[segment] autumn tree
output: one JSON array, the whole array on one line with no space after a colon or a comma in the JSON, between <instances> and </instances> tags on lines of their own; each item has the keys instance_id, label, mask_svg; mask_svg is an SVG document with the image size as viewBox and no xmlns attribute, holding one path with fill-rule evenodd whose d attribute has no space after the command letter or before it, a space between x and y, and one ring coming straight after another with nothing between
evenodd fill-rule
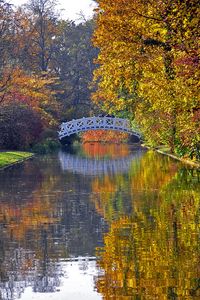
<instances>
[{"instance_id":1,"label":"autumn tree","mask_svg":"<svg viewBox=\"0 0 200 300\"><path fill-rule=\"evenodd\" d=\"M9 83L4 90L0 95L0 99L2 104L15 103L20 103L28 105L40 115L44 125L55 125L58 112L59 112L59 107L58 103L54 100L54 93L48 87L54 83L54 79L40 76L35 74L30 75L24 71L19 68L11 69L5 69L3 74L6 79L9 73L10 78Z\"/></svg>"},{"instance_id":2,"label":"autumn tree","mask_svg":"<svg viewBox=\"0 0 200 300\"><path fill-rule=\"evenodd\" d=\"M91 106L89 85L92 79L94 67L93 59L97 54L97 50L92 46L91 39L93 32L94 24L93 19L77 24L71 21L60 19L56 12L55 1L30 1L28 5L21 8L18 12L21 24L21 28L18 32L18 36L20 41L19 58L20 65L25 69L43 76L47 74L51 76L56 76L60 84L52 87L57 99L63 106L63 115L61 119L81 116L88 112Z\"/></svg>"},{"instance_id":3,"label":"autumn tree","mask_svg":"<svg viewBox=\"0 0 200 300\"><path fill-rule=\"evenodd\" d=\"M94 45L100 48L100 53L97 61L99 67L95 74L95 80L98 85L98 90L93 97L94 101L103 105L103 109L111 111L128 110L131 114L131 118L135 118L140 125L148 141L152 144L168 144L172 151L183 149L189 153L198 152L200 131L199 125L199 90L195 87L199 86L199 60L198 53L199 33L198 29L199 15L199 1L170 1L166 0L160 1L128 1L124 0L110 1L99 0L97 12L97 28L94 35Z\"/></svg>"},{"instance_id":4,"label":"autumn tree","mask_svg":"<svg viewBox=\"0 0 200 300\"><path fill-rule=\"evenodd\" d=\"M121 144L119 143L124 143L128 141L128 134L123 132L117 132L117 134L116 135L116 131L108 130L89 130L87 131L82 133L82 139L83 143L90 142L103 142L116 143Z\"/></svg>"}]
</instances>

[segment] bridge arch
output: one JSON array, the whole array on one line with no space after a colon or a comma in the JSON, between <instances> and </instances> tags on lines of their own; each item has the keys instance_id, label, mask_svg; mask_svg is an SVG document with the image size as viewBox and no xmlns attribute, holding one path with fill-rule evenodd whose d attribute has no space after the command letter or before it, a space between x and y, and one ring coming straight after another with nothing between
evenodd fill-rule
<instances>
[{"instance_id":1,"label":"bridge arch","mask_svg":"<svg viewBox=\"0 0 200 300\"><path fill-rule=\"evenodd\" d=\"M107 116L103 117L90 117L72 120L67 122L63 122L60 126L60 129L58 133L59 139L60 141L65 138L77 133L86 131L91 130L97 130L101 129L106 130L114 130L128 133L135 136L140 140L141 136L138 132L135 131L131 128L129 120L120 118L110 117L105 117Z\"/></svg>"}]
</instances>

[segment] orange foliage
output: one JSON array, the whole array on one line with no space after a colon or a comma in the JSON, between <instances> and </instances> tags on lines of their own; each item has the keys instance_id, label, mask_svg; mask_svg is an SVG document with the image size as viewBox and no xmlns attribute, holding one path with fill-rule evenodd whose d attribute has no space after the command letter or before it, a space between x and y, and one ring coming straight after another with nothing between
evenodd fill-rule
<instances>
[{"instance_id":1,"label":"orange foliage","mask_svg":"<svg viewBox=\"0 0 200 300\"><path fill-rule=\"evenodd\" d=\"M120 132L112 131L113 130L108 131L104 130L94 130L96 131L91 130L93 131L88 131L84 133L83 132L82 138L84 143L85 142L91 141L100 142L98 141L104 142L119 143L126 140L128 136L128 134Z\"/></svg>"},{"instance_id":2,"label":"orange foliage","mask_svg":"<svg viewBox=\"0 0 200 300\"><path fill-rule=\"evenodd\" d=\"M33 229L37 229L41 226L50 226L48 225L57 221L57 219L52 216L52 220L46 213L46 211L53 210L53 208L48 198L45 202L41 202L41 198L37 197L32 202L28 203L21 208L17 208L9 205L3 204L0 205L0 220L9 224L8 226L9 232L12 232L12 235L18 240L23 240L28 230Z\"/></svg>"},{"instance_id":3,"label":"orange foliage","mask_svg":"<svg viewBox=\"0 0 200 300\"><path fill-rule=\"evenodd\" d=\"M0 101L6 103L12 102L25 104L29 106L34 110L40 114L44 123L53 124L56 122L52 117L47 110L54 111L58 111L58 105L54 99L53 95L54 93L50 90L49 86L55 82L55 79L49 78L45 76L32 75L28 74L19 68L13 69L5 69L4 71L3 78L0 82L0 87L4 85L4 89L0 93Z\"/></svg>"}]
</instances>

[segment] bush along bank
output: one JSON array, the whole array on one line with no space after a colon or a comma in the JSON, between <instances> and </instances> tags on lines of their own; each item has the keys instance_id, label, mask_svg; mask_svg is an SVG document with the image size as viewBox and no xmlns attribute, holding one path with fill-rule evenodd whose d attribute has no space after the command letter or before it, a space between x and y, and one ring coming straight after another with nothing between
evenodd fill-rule
<instances>
[{"instance_id":1,"label":"bush along bank","mask_svg":"<svg viewBox=\"0 0 200 300\"><path fill-rule=\"evenodd\" d=\"M37 154L45 154L52 153L60 149L61 147L61 145L59 141L51 138L48 138L43 141L34 145L32 148L32 151Z\"/></svg>"}]
</instances>

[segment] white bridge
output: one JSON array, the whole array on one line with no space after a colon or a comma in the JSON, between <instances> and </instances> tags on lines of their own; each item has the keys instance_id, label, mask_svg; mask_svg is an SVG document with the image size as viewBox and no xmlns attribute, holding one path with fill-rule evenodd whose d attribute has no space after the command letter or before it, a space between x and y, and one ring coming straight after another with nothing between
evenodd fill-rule
<instances>
[{"instance_id":1,"label":"white bridge","mask_svg":"<svg viewBox=\"0 0 200 300\"><path fill-rule=\"evenodd\" d=\"M96 130L100 129L107 130L113 130L125 132L135 136L139 139L141 138L140 134L132 129L129 120L120 118L110 117L88 117L86 118L82 117L84 118L72 120L68 122L63 122L60 127L60 131L58 132L60 140L73 134L85 131L92 130Z\"/></svg>"}]
</instances>

